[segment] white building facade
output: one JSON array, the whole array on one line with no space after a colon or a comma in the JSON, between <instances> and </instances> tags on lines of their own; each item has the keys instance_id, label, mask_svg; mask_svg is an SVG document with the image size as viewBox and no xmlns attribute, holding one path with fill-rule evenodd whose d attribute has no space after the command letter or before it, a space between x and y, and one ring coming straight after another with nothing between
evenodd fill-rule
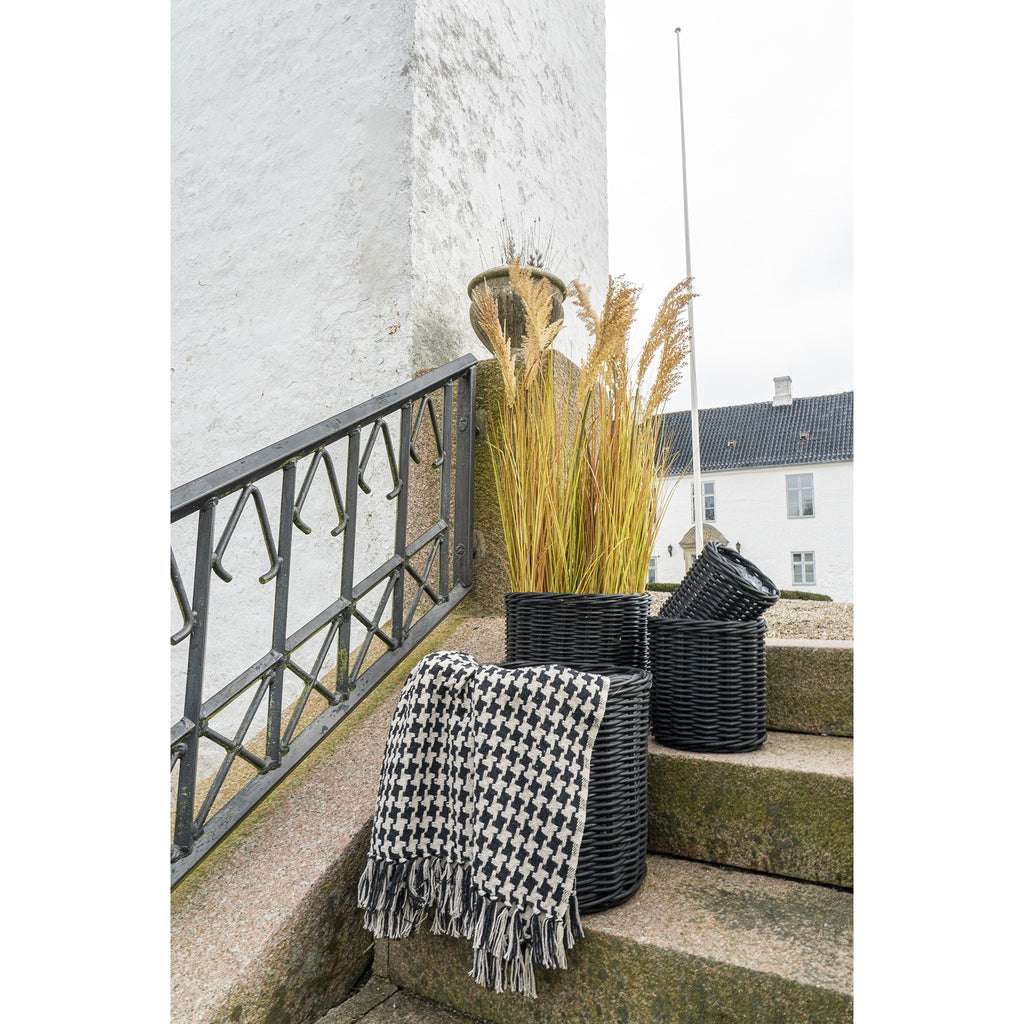
<instances>
[{"instance_id":1,"label":"white building facade","mask_svg":"<svg viewBox=\"0 0 1024 1024\"><path fill-rule=\"evenodd\" d=\"M771 578L780 589L821 593L841 602L853 602L853 392L794 400L788 378L776 378L777 396L770 402L699 411L705 544L715 539L740 552ZM664 417L674 472L669 479L671 493L652 556L651 577L658 582L677 583L683 578L695 555L694 530L695 507L689 413L670 413Z\"/></svg>"}]
</instances>

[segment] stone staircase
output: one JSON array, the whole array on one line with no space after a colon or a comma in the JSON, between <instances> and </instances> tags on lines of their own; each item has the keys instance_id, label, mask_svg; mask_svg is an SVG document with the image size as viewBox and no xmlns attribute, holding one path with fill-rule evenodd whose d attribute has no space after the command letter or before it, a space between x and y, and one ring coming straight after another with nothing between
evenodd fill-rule
<instances>
[{"instance_id":1,"label":"stone staircase","mask_svg":"<svg viewBox=\"0 0 1024 1024\"><path fill-rule=\"evenodd\" d=\"M623 906L583 918L587 937L570 953L568 971L538 971L538 999L487 992L469 978L469 944L424 932L406 941L377 941L373 964L375 992L386 992L367 1014L353 1000L332 1010L323 1023L427 1021L449 1024L471 1017L499 1024L599 1024L606 1021L633 1024L825 1024L852 1020L853 843L852 838L852 642L768 641L769 737L759 752L725 755L684 753L650 742L648 877L638 893Z\"/></svg>"},{"instance_id":2,"label":"stone staircase","mask_svg":"<svg viewBox=\"0 0 1024 1024\"><path fill-rule=\"evenodd\" d=\"M465 650L484 662L503 658L503 623L490 616L448 622L402 664L328 741L172 892L171 1021L175 1024L459 1024L470 1016L492 1022L628 1022L632 1024L746 1024L850 1021L852 1017L852 643L768 640L769 739L760 751L737 755L689 754L651 743L649 758L649 875L638 893L623 906L583 918L587 936L569 955L569 971L538 971L539 999L489 993L471 982L469 945L426 933L402 942L373 942L355 905L355 886L365 861L379 769L391 715L404 677L430 649Z\"/></svg>"}]
</instances>

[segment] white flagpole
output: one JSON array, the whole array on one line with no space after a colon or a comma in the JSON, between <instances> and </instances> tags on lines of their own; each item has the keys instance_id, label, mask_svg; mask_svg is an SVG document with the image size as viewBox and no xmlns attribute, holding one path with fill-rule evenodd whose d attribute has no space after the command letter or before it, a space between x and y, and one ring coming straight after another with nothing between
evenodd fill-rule
<instances>
[{"instance_id":1,"label":"white flagpole","mask_svg":"<svg viewBox=\"0 0 1024 1024\"><path fill-rule=\"evenodd\" d=\"M691 406L691 430L693 457L695 540L695 557L699 557L704 546L703 533L704 508L701 472L696 367L695 362L695 344L693 327L692 299L686 308L690 329L690 351L689 355ZM677 27L675 31L677 38L677 49L682 167L685 257L686 278L692 278L690 248L684 123L680 35L681 29Z\"/></svg>"}]
</instances>

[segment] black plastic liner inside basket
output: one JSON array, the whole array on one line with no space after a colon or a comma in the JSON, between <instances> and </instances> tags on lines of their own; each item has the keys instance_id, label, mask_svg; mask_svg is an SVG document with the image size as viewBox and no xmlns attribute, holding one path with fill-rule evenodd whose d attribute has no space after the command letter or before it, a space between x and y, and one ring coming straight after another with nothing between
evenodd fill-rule
<instances>
[{"instance_id":1,"label":"black plastic liner inside basket","mask_svg":"<svg viewBox=\"0 0 1024 1024\"><path fill-rule=\"evenodd\" d=\"M757 619L780 598L780 593L774 582L752 563L735 551L715 542L708 543L679 586L670 596L659 613L659 618L745 621Z\"/></svg>"},{"instance_id":2,"label":"black plastic liner inside basket","mask_svg":"<svg viewBox=\"0 0 1024 1024\"><path fill-rule=\"evenodd\" d=\"M766 621L727 621L651 618L649 624L652 673L651 718L653 735L662 744L681 750L711 752L736 752L754 750L766 741Z\"/></svg>"},{"instance_id":3,"label":"black plastic liner inside basket","mask_svg":"<svg viewBox=\"0 0 1024 1024\"><path fill-rule=\"evenodd\" d=\"M626 666L609 666L579 660L568 667L604 675L611 679L606 708L592 751L585 827L581 843L576 878L576 893L580 914L596 913L624 903L638 890L646 875L648 817L647 786L649 712L652 677L649 671ZM527 664L568 662L542 659L536 662L517 661L505 667L521 667Z\"/></svg>"}]
</instances>

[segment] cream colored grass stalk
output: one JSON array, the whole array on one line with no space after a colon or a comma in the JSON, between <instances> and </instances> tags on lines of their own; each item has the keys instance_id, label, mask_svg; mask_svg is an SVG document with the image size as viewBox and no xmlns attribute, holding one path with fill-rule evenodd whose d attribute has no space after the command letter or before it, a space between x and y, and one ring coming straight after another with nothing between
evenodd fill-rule
<instances>
[{"instance_id":1,"label":"cream colored grass stalk","mask_svg":"<svg viewBox=\"0 0 1024 1024\"><path fill-rule=\"evenodd\" d=\"M600 553L600 558L592 559L576 583L580 592L635 593L644 589L651 550L660 518L660 495L663 479L656 435L651 423L638 420L639 403L633 400L617 406L607 391L593 403L593 414L580 430L582 461L586 471L577 490L576 515L583 549Z\"/></svg>"},{"instance_id":2,"label":"cream colored grass stalk","mask_svg":"<svg viewBox=\"0 0 1024 1024\"><path fill-rule=\"evenodd\" d=\"M510 343L506 337L500 320L496 298L484 281L482 288L478 286L474 291L472 302L478 317L478 321L492 343L501 374L507 400L514 404L516 395L517 383L511 356Z\"/></svg>"},{"instance_id":3,"label":"cream colored grass stalk","mask_svg":"<svg viewBox=\"0 0 1024 1024\"><path fill-rule=\"evenodd\" d=\"M589 389L579 397L589 412L579 420L576 451L585 455L587 473L581 476L580 492L574 504L589 546L602 554L579 585L582 592L631 593L643 591L655 538L665 509L665 451L659 443L657 415L680 380L687 350L688 327L683 316L691 296L689 280L673 287L663 302L636 365L628 360L628 336L635 317L639 289L622 278L610 278L602 312L598 315L585 288L574 281L569 291L593 340L583 364L583 377ZM642 392L656 359L658 363L645 400Z\"/></svg>"},{"instance_id":4,"label":"cream colored grass stalk","mask_svg":"<svg viewBox=\"0 0 1024 1024\"><path fill-rule=\"evenodd\" d=\"M576 404L560 398L550 346L563 323L547 324L551 311L551 287L514 264L510 270L511 283L525 303L527 330L522 353L514 356L498 317L496 302L485 286L474 295L478 317L494 348L505 388L504 400L492 406L489 438L510 583L514 591L589 593L634 593L643 591L654 541L664 510L665 462L657 431L657 414L680 380L687 349L687 327L683 314L691 296L687 280L667 294L637 363L629 364L628 335L636 316L639 288L621 278L610 279L601 312L596 311L585 288L575 281L569 289L592 341L583 363Z\"/></svg>"},{"instance_id":5,"label":"cream colored grass stalk","mask_svg":"<svg viewBox=\"0 0 1024 1024\"><path fill-rule=\"evenodd\" d=\"M478 317L494 348L504 384L504 401L492 404L489 440L499 509L506 545L506 566L513 591L564 590L568 585L571 562L566 510L571 500L568 492L572 473L571 443L575 433L576 410L556 401L555 368L549 349L563 322L548 323L552 307L551 285L544 279L536 279L514 261L510 266L510 280L523 302L526 315L526 335L521 357L514 356L497 313L495 298L486 288L474 295Z\"/></svg>"}]
</instances>

